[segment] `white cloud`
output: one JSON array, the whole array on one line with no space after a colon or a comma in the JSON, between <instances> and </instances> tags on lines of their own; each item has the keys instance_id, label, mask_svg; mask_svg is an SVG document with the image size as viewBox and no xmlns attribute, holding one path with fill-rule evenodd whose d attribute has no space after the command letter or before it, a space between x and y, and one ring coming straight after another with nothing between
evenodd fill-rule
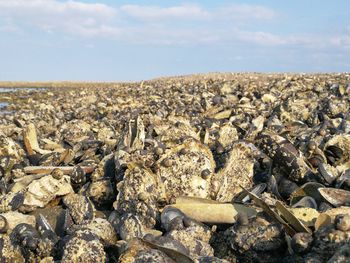
<instances>
[{"instance_id":1,"label":"white cloud","mask_svg":"<svg viewBox=\"0 0 350 263\"><path fill-rule=\"evenodd\" d=\"M264 20L278 23L280 18L277 12L267 7L258 5L236 4L221 6L214 8L205 8L198 4L188 4L166 7L142 5L125 5L113 7L105 4L97 3L87 3L79 1L47 0L0 0L0 34L6 34L24 32L28 29L36 29L51 34L59 33L71 37L97 38L102 37L128 43L165 45L218 44L247 43L260 46L301 46L320 49L332 46L340 48L350 47L350 25L344 30L348 31L343 35L328 36L318 35L281 35L257 29L264 28ZM256 30L243 30L242 24L252 25Z\"/></svg>"},{"instance_id":2,"label":"white cloud","mask_svg":"<svg viewBox=\"0 0 350 263\"><path fill-rule=\"evenodd\" d=\"M121 12L133 18L145 20L181 19L199 19L208 18L211 14L198 5L185 5L169 7L150 6L132 5L125 5L120 7Z\"/></svg>"},{"instance_id":3,"label":"white cloud","mask_svg":"<svg viewBox=\"0 0 350 263\"><path fill-rule=\"evenodd\" d=\"M16 27L23 28L31 27L36 28L48 33L61 32L86 36L95 36L100 34L105 35L109 34L114 35L116 30L112 29L110 23L118 12L113 8L106 5L97 3L91 4L75 1L67 1L63 2L55 0L0 0L0 17L13 21ZM4 26L8 26L6 22Z\"/></svg>"},{"instance_id":4,"label":"white cloud","mask_svg":"<svg viewBox=\"0 0 350 263\"><path fill-rule=\"evenodd\" d=\"M275 11L269 8L262 6L257 5L239 4L233 4L235 5L231 5L219 8L217 11L218 15L222 18L232 19L237 20L244 20L244 21L252 19L260 19L264 20L273 18L277 15Z\"/></svg>"}]
</instances>

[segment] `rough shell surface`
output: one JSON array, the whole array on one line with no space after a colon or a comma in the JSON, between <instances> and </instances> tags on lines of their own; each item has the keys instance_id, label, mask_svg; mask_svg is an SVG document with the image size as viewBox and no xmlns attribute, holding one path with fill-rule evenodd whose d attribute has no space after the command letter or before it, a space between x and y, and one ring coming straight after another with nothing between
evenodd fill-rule
<instances>
[{"instance_id":1,"label":"rough shell surface","mask_svg":"<svg viewBox=\"0 0 350 263\"><path fill-rule=\"evenodd\" d=\"M192 196L206 198L210 198L211 188L211 184L210 184L212 175L215 169L215 163L209 149L204 145L196 141L189 141L189 142L173 148L162 156L157 163L157 173L160 177L164 185L168 199L171 200L179 196ZM202 171L209 171L209 175L204 178L202 176Z\"/></svg>"}]
</instances>

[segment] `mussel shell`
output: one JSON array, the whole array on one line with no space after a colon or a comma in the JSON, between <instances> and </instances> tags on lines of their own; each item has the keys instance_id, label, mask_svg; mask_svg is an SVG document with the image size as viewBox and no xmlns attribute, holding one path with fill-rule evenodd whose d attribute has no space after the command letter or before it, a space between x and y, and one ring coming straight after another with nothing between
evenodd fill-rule
<instances>
[{"instance_id":1,"label":"mussel shell","mask_svg":"<svg viewBox=\"0 0 350 263\"><path fill-rule=\"evenodd\" d=\"M71 180L71 184L76 188L80 188L86 181L86 174L84 170L81 166L77 165L73 168L73 170L70 176Z\"/></svg>"},{"instance_id":2,"label":"mussel shell","mask_svg":"<svg viewBox=\"0 0 350 263\"><path fill-rule=\"evenodd\" d=\"M294 191L298 189L298 185L290 180L287 179L283 177L280 181L278 185L278 191L282 197L282 198L287 199L289 198Z\"/></svg>"},{"instance_id":3,"label":"mussel shell","mask_svg":"<svg viewBox=\"0 0 350 263\"><path fill-rule=\"evenodd\" d=\"M274 164L282 170L285 174L289 178L294 181L302 181L306 175L311 171L306 164L300 156L300 154L293 144L284 138L275 134L267 133L261 135L258 139L258 143L261 148L269 157L273 159Z\"/></svg>"},{"instance_id":4,"label":"mussel shell","mask_svg":"<svg viewBox=\"0 0 350 263\"><path fill-rule=\"evenodd\" d=\"M28 241L33 240L39 240L40 236L38 232L34 227L30 225L25 223L21 223L16 226L11 233L10 237L12 241L20 245L24 245L22 242L22 241L27 239ZM35 249L33 242L30 242L25 245L30 249L32 250Z\"/></svg>"},{"instance_id":5,"label":"mussel shell","mask_svg":"<svg viewBox=\"0 0 350 263\"><path fill-rule=\"evenodd\" d=\"M314 168L317 168L320 164L324 162L323 158L321 158L323 157L319 155L315 155L311 157L307 160Z\"/></svg>"},{"instance_id":6,"label":"mussel shell","mask_svg":"<svg viewBox=\"0 0 350 263\"><path fill-rule=\"evenodd\" d=\"M4 216L0 215L0 234L5 233L7 232L8 228L8 224L7 220Z\"/></svg>"},{"instance_id":7,"label":"mussel shell","mask_svg":"<svg viewBox=\"0 0 350 263\"><path fill-rule=\"evenodd\" d=\"M342 188L346 190L350 190L350 169L349 169L345 171L341 174L341 176L337 178L335 187L338 188Z\"/></svg>"},{"instance_id":8,"label":"mussel shell","mask_svg":"<svg viewBox=\"0 0 350 263\"><path fill-rule=\"evenodd\" d=\"M186 216L183 212L176 208L172 207L165 207L161 214L161 223L163 228L167 231L170 229L170 225L172 220L178 217L185 218Z\"/></svg>"},{"instance_id":9,"label":"mussel shell","mask_svg":"<svg viewBox=\"0 0 350 263\"><path fill-rule=\"evenodd\" d=\"M314 198L313 198L309 196L306 196L304 197L294 204L291 206L295 208L302 207L307 207L317 209L317 204Z\"/></svg>"},{"instance_id":10,"label":"mussel shell","mask_svg":"<svg viewBox=\"0 0 350 263\"><path fill-rule=\"evenodd\" d=\"M350 191L342 190L344 189L328 188L319 188L318 190L319 192L323 197L326 200L334 206L337 207L345 205L350 205Z\"/></svg>"},{"instance_id":11,"label":"mussel shell","mask_svg":"<svg viewBox=\"0 0 350 263\"><path fill-rule=\"evenodd\" d=\"M55 232L50 224L46 218L41 214L39 214L36 224L37 224L37 228L40 234L42 235L43 233L48 232L53 233L51 234L56 235Z\"/></svg>"},{"instance_id":12,"label":"mussel shell","mask_svg":"<svg viewBox=\"0 0 350 263\"><path fill-rule=\"evenodd\" d=\"M260 184L254 186L253 188L249 189L248 190L252 193L257 194L255 195L260 196L265 190L267 186L268 185L264 183L260 183ZM243 192L235 198L235 202L240 202L245 203L249 201L250 199L249 195L247 193Z\"/></svg>"},{"instance_id":13,"label":"mussel shell","mask_svg":"<svg viewBox=\"0 0 350 263\"><path fill-rule=\"evenodd\" d=\"M325 153L328 152L326 153L331 153L333 157L337 158L338 159L342 158L343 154L343 150L335 145L331 145L327 147Z\"/></svg>"},{"instance_id":14,"label":"mussel shell","mask_svg":"<svg viewBox=\"0 0 350 263\"><path fill-rule=\"evenodd\" d=\"M327 184L331 185L337 177L337 175L333 173L335 172L330 171L329 167L327 167L327 165L323 163L321 163L318 167L318 172L326 182Z\"/></svg>"},{"instance_id":15,"label":"mussel shell","mask_svg":"<svg viewBox=\"0 0 350 263\"><path fill-rule=\"evenodd\" d=\"M315 198L314 199L318 205L325 200L324 199L317 189L325 187L324 186L324 185L319 183L313 182L309 182L307 183L306 183L300 187L295 191L292 193L291 198L290 204L292 205L299 201L299 200L305 196L309 196L313 198Z\"/></svg>"}]
</instances>

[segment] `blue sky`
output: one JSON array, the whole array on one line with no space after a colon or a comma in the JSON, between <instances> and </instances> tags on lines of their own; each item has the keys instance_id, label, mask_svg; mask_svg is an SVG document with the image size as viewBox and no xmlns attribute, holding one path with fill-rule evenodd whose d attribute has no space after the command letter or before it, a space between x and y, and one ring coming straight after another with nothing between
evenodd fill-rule
<instances>
[{"instance_id":1,"label":"blue sky","mask_svg":"<svg viewBox=\"0 0 350 263\"><path fill-rule=\"evenodd\" d=\"M270 1L124 1L103 0L98 1L78 0L74 1L58 0L0 0L0 80L36 81L67 80L109 81L118 80L140 80L163 76L220 71L231 72L339 72L350 71L350 2L346 0L322 1L318 0Z\"/></svg>"}]
</instances>

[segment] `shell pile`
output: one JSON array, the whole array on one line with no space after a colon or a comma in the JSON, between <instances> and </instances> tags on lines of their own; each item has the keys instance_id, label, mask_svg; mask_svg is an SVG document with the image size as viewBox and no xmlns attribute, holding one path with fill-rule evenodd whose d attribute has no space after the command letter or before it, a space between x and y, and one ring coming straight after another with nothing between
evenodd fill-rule
<instances>
[{"instance_id":1,"label":"shell pile","mask_svg":"<svg viewBox=\"0 0 350 263\"><path fill-rule=\"evenodd\" d=\"M279 262L349 262L350 244L350 74L232 74L210 74L158 79L139 83L33 83L38 89L7 89L0 93L0 102L10 103L0 111L0 262L7 262ZM1 83L8 88L14 83Z\"/></svg>"}]
</instances>

